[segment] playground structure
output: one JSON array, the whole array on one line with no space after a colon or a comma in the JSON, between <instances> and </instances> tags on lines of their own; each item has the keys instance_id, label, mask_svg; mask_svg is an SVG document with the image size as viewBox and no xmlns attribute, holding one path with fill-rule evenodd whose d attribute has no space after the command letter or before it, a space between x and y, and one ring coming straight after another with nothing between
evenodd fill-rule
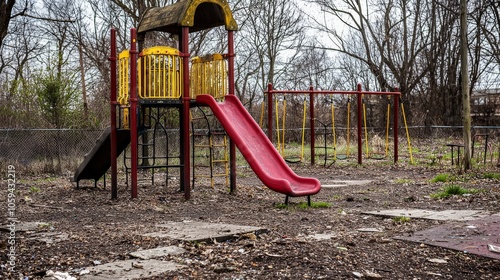
<instances>
[{"instance_id":1,"label":"playground structure","mask_svg":"<svg viewBox=\"0 0 500 280\"><path fill-rule=\"evenodd\" d=\"M323 135L326 140L326 135L332 135L334 146L334 154L337 158L336 150L335 114L333 104L331 107L331 120L332 132L327 132L327 124L323 123L315 117L315 95L341 95L356 96L357 104L356 124L357 138L357 160L358 164L362 164L363 158L363 141L365 144L365 150L368 157L368 135L366 121L366 110L363 100L363 95L372 96L387 96L393 98L393 159L395 164L399 160L398 147L398 121L400 104L407 137L410 157L411 162L413 162L410 139L403 105L399 102L401 94L397 88L392 92L384 92L362 91L361 85L358 84L356 91L340 91L316 90L312 87L307 90L275 90L270 83L266 92L267 98L267 136L273 142L273 128L276 124L277 144L278 148L284 150L285 112L283 109L281 130L279 120L278 105L276 101L273 97L277 95L299 95L308 96L309 103L310 151L311 165L315 164L316 153L315 149L316 133L316 122L320 123L323 128ZM385 149L387 154L388 149L390 114L390 106L388 103L388 108L386 122L386 130ZM347 147L349 143L350 126L349 122L350 118L350 103L348 100L347 119ZM304 100L304 112L302 130L302 155L303 157L306 106ZM325 139L325 146L321 148L325 150L325 166L327 157L327 148ZM263 112L262 110L261 121L263 118ZM347 156L349 150L347 148Z\"/></svg>"},{"instance_id":2,"label":"playground structure","mask_svg":"<svg viewBox=\"0 0 500 280\"><path fill-rule=\"evenodd\" d=\"M231 192L236 190L236 163L235 148L238 148L256 174L266 186L275 191L286 195L286 203L289 197L307 196L310 204L310 196L320 191L321 185L317 179L300 177L293 172L276 150L273 145L234 94L234 36L237 26L227 2L223 0L182 0L168 6L148 9L142 16L138 27L130 30L130 49L122 52L117 56L116 45L116 30L111 29L111 85L110 98L111 126L103 133L93 149L88 153L72 179L78 183L81 179L92 179L96 182L111 168L111 198L117 199L117 157L130 145L130 154L124 156L128 183L132 198L138 198L138 169L167 170L178 167L180 174L180 190L184 192L185 199L190 199L191 191L191 146L190 139L196 140L195 133L190 129L191 119L191 108L200 107L209 107L229 137L229 148L224 148L224 157L220 161L229 169L229 183ZM227 53L192 58L190 68L189 33L212 28L224 25L227 32ZM158 148L155 133L164 133L167 140L166 129L168 125L165 117L171 110L178 110L179 150L177 154L169 151L169 140L164 143L165 153L158 157L154 151ZM179 49L163 46L143 48L146 33L154 31L169 33L178 37ZM220 160L212 160L212 164ZM215 147L211 143L209 148ZM193 149L197 146L193 143Z\"/></svg>"}]
</instances>

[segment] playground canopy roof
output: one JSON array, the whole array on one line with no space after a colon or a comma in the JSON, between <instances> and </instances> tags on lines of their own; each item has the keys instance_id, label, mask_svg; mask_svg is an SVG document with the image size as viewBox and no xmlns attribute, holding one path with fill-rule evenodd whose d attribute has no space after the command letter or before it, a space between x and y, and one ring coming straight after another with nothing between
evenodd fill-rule
<instances>
[{"instance_id":1,"label":"playground canopy roof","mask_svg":"<svg viewBox=\"0 0 500 280\"><path fill-rule=\"evenodd\" d=\"M137 29L138 34L150 31L164 31L173 34L179 34L182 27L190 27L189 32L194 32L224 25L226 29L236 31L238 27L226 0L181 0L171 5L163 7L155 7L147 9L142 16Z\"/></svg>"}]
</instances>

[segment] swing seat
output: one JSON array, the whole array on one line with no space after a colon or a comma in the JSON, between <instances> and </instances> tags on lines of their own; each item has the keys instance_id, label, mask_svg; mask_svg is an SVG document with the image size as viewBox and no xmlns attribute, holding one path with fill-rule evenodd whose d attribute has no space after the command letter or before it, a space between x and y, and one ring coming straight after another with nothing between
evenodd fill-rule
<instances>
[{"instance_id":1,"label":"swing seat","mask_svg":"<svg viewBox=\"0 0 500 280\"><path fill-rule=\"evenodd\" d=\"M387 156L384 154L377 154L372 153L369 158L371 159L378 160L382 160L386 158Z\"/></svg>"},{"instance_id":2,"label":"swing seat","mask_svg":"<svg viewBox=\"0 0 500 280\"><path fill-rule=\"evenodd\" d=\"M284 157L284 160L288 163L301 163L302 161L302 157L300 156L287 156L289 157Z\"/></svg>"}]
</instances>

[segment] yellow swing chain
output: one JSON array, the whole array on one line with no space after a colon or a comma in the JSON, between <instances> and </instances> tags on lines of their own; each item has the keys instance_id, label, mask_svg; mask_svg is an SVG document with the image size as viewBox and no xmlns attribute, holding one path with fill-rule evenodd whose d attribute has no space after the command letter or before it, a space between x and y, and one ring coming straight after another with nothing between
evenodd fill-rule
<instances>
[{"instance_id":1,"label":"yellow swing chain","mask_svg":"<svg viewBox=\"0 0 500 280\"><path fill-rule=\"evenodd\" d=\"M334 158L335 160L337 159L336 142L335 122L335 113L333 99L331 105L331 109L332 127L333 145L334 154Z\"/></svg>"},{"instance_id":2,"label":"yellow swing chain","mask_svg":"<svg viewBox=\"0 0 500 280\"><path fill-rule=\"evenodd\" d=\"M279 153L283 156L281 153L281 144L280 135L279 118L279 104L278 99L279 98L275 97L275 110L276 124L277 142L277 149Z\"/></svg>"},{"instance_id":3,"label":"yellow swing chain","mask_svg":"<svg viewBox=\"0 0 500 280\"><path fill-rule=\"evenodd\" d=\"M304 159L304 155L305 137L305 132L306 118L307 114L306 113L307 109L306 100L304 97L303 108L303 115L302 132L302 136L301 151L301 155L300 159L301 161Z\"/></svg>"},{"instance_id":4,"label":"yellow swing chain","mask_svg":"<svg viewBox=\"0 0 500 280\"><path fill-rule=\"evenodd\" d=\"M266 99L264 96L261 106L261 111L259 123L259 126L262 130L263 126L264 115Z\"/></svg>"},{"instance_id":5,"label":"yellow swing chain","mask_svg":"<svg viewBox=\"0 0 500 280\"><path fill-rule=\"evenodd\" d=\"M411 142L408 128L407 123L406 117L404 109L404 105L402 101L401 104L401 108L404 122L406 133L408 145L409 152L411 165L412 164L414 164L412 153Z\"/></svg>"},{"instance_id":6,"label":"yellow swing chain","mask_svg":"<svg viewBox=\"0 0 500 280\"><path fill-rule=\"evenodd\" d=\"M364 126L365 138L365 142L366 156L369 157L369 153L368 138L367 124L366 113L366 107L364 101L364 99L362 103L363 112ZM362 97L363 99L363 96Z\"/></svg>"}]
</instances>

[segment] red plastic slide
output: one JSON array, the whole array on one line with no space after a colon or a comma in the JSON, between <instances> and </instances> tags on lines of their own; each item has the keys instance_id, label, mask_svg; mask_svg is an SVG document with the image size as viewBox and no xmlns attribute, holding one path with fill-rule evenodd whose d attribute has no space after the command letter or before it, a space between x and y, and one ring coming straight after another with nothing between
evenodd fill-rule
<instances>
[{"instance_id":1,"label":"red plastic slide","mask_svg":"<svg viewBox=\"0 0 500 280\"><path fill-rule=\"evenodd\" d=\"M217 102L211 95L198 95L196 101L201 104L209 106L212 110L219 121L242 154L246 159L253 170L265 185L274 191L293 197L313 195L319 192L321 188L320 182L315 178L300 177L291 170L261 129L244 107L237 97L233 95L226 96L224 102Z\"/></svg>"}]
</instances>

